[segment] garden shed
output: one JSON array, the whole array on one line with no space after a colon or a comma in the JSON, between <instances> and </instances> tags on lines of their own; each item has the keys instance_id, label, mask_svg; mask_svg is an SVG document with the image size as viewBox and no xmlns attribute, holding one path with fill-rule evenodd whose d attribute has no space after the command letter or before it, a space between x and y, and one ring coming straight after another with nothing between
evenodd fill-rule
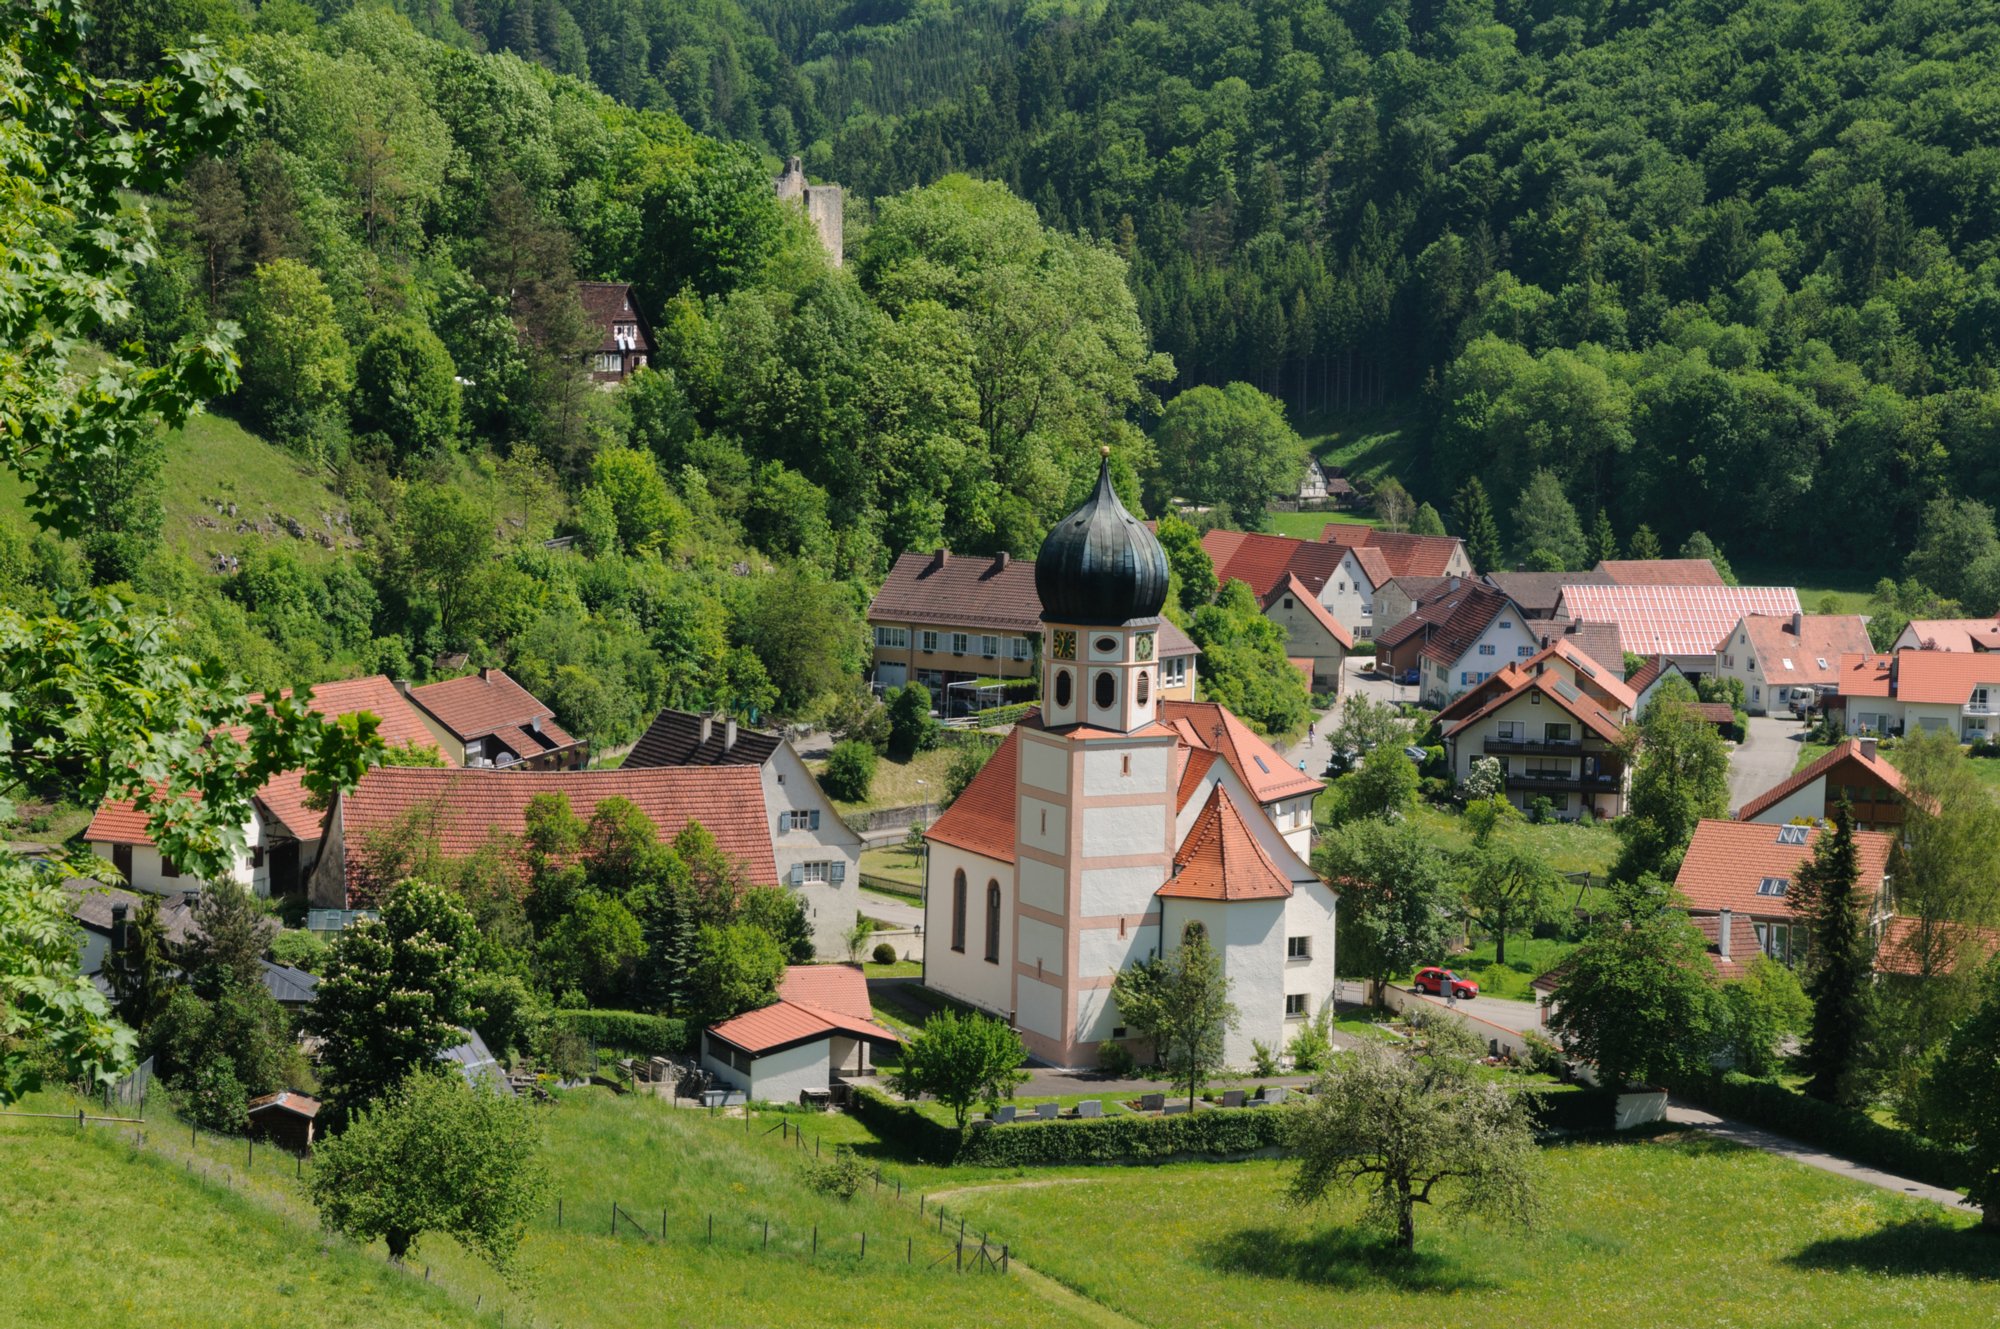
<instances>
[{"instance_id":1,"label":"garden shed","mask_svg":"<svg viewBox=\"0 0 2000 1329\"><path fill-rule=\"evenodd\" d=\"M779 982L777 1001L710 1026L702 1035L701 1062L706 1070L753 1101L793 1102L809 1091L829 1091L836 1077L869 1074L871 1046L900 1041L894 1033L875 1022L863 973L857 965L792 965Z\"/></svg>"}]
</instances>

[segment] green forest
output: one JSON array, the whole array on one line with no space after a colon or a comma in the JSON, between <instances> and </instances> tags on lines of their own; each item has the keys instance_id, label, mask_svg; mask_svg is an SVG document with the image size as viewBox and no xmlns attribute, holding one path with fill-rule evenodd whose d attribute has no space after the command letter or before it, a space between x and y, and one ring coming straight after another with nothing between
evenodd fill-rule
<instances>
[{"instance_id":1,"label":"green forest","mask_svg":"<svg viewBox=\"0 0 2000 1329\"><path fill-rule=\"evenodd\" d=\"M898 551L1032 552L1110 446L1127 502L1195 499L1216 519L1259 525L1310 432L1363 407L1409 420L1396 478L1453 519L1464 482L1482 479L1509 547L1530 550L1554 480L1598 547L1711 540L1735 558L1898 574L1940 496L2000 503L2000 293L1993 218L1996 5L1775 0L1743 5L1116 2L1102 7L543 0L378 4L152 0L100 7L85 58L100 75L138 75L204 34L255 83L253 127L150 197L161 249L100 341L143 360L218 325L240 328L241 384L179 434L95 469L97 519L86 531L0 526L0 573L21 597L104 584L189 621L196 645L269 682L503 664L600 744L628 740L661 704L801 715L846 705L865 661L865 603ZM577 279L631 281L655 332L654 366L614 393L590 384ZM834 266L769 181L785 154L848 190L847 263ZM1929 589L1980 602L1966 569L2000 550L1980 509L1961 509L1965 550L1928 551ZM1277 652L1249 650L1235 692L1267 691ZM281 489L318 510L261 514ZM1288 696L1259 721L1281 729L1298 710Z\"/></svg>"}]
</instances>

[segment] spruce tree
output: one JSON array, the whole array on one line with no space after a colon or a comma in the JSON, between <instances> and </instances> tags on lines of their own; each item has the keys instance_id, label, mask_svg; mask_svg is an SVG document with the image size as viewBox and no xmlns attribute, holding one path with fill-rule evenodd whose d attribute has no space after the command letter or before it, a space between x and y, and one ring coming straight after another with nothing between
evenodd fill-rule
<instances>
[{"instance_id":1,"label":"spruce tree","mask_svg":"<svg viewBox=\"0 0 2000 1329\"><path fill-rule=\"evenodd\" d=\"M1597 561L1616 560L1619 554L1616 538L1607 510L1599 507L1590 540Z\"/></svg>"},{"instance_id":2,"label":"spruce tree","mask_svg":"<svg viewBox=\"0 0 2000 1329\"><path fill-rule=\"evenodd\" d=\"M1867 903L1860 889L1858 857L1851 810L1844 798L1834 815L1832 828L1820 834L1811 860L1800 869L1791 888L1792 913L1805 929L1805 987L1814 1009L1801 1054L1800 1065L1807 1077L1806 1093L1825 1101L1851 1105L1858 1097L1856 1079L1872 996L1873 945L1867 929Z\"/></svg>"},{"instance_id":3,"label":"spruce tree","mask_svg":"<svg viewBox=\"0 0 2000 1329\"><path fill-rule=\"evenodd\" d=\"M1500 533L1486 489L1478 477L1474 476L1466 481L1455 496L1453 514L1455 527L1465 544L1466 553L1476 573L1484 573L1502 566L1503 552Z\"/></svg>"},{"instance_id":4,"label":"spruce tree","mask_svg":"<svg viewBox=\"0 0 2000 1329\"><path fill-rule=\"evenodd\" d=\"M1661 558L1661 546L1658 538L1649 525L1641 524L1634 532L1627 554L1633 560L1647 560Z\"/></svg>"},{"instance_id":5,"label":"spruce tree","mask_svg":"<svg viewBox=\"0 0 2000 1329\"><path fill-rule=\"evenodd\" d=\"M112 952L105 966L117 1016L135 1030L144 1031L164 1008L172 992L174 965L159 911L160 896L143 894L136 915L128 921L124 948Z\"/></svg>"}]
</instances>

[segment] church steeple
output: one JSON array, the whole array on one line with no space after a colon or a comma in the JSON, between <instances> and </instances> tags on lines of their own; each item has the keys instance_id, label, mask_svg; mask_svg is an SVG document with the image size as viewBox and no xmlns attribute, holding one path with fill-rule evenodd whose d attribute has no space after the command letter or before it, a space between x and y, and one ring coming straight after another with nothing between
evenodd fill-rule
<instances>
[{"instance_id":1,"label":"church steeple","mask_svg":"<svg viewBox=\"0 0 2000 1329\"><path fill-rule=\"evenodd\" d=\"M1127 733L1151 723L1156 712L1157 624L1168 588L1168 564L1155 535L1127 511L1111 483L1108 448L1104 449L1096 489L1086 503L1054 525L1043 543L1036 564L1036 585L1043 605L1045 674L1042 705L1044 723L1055 729L1082 724Z\"/></svg>"}]
</instances>

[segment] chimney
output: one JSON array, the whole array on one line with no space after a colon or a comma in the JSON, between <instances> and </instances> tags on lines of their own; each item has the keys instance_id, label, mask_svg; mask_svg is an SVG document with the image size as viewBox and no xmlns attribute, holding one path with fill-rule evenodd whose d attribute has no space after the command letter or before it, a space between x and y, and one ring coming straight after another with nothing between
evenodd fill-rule
<instances>
[{"instance_id":1,"label":"chimney","mask_svg":"<svg viewBox=\"0 0 2000 1329\"><path fill-rule=\"evenodd\" d=\"M1722 908L1719 915L1719 938L1718 945L1720 958L1727 960L1731 958L1731 933L1733 925L1733 911L1727 908Z\"/></svg>"},{"instance_id":2,"label":"chimney","mask_svg":"<svg viewBox=\"0 0 2000 1329\"><path fill-rule=\"evenodd\" d=\"M126 950L129 944L129 925L128 921L129 907L126 903L115 903L112 908L112 921L110 949L114 953L121 953Z\"/></svg>"},{"instance_id":3,"label":"chimney","mask_svg":"<svg viewBox=\"0 0 2000 1329\"><path fill-rule=\"evenodd\" d=\"M723 746L725 752L732 751L737 740L738 726L736 719L732 716L726 719L725 724Z\"/></svg>"},{"instance_id":4,"label":"chimney","mask_svg":"<svg viewBox=\"0 0 2000 1329\"><path fill-rule=\"evenodd\" d=\"M1872 736L1859 737L1859 754L1862 758L1872 760L1877 757L1878 745L1877 739Z\"/></svg>"},{"instance_id":5,"label":"chimney","mask_svg":"<svg viewBox=\"0 0 2000 1329\"><path fill-rule=\"evenodd\" d=\"M935 571L944 568L948 562L949 552L946 548L940 548L935 551L929 571Z\"/></svg>"},{"instance_id":6,"label":"chimney","mask_svg":"<svg viewBox=\"0 0 2000 1329\"><path fill-rule=\"evenodd\" d=\"M406 698L411 696L411 684L406 678L396 680L396 686L399 692Z\"/></svg>"},{"instance_id":7,"label":"chimney","mask_svg":"<svg viewBox=\"0 0 2000 1329\"><path fill-rule=\"evenodd\" d=\"M489 667L482 666L479 670L479 676L482 681L490 681L493 670Z\"/></svg>"},{"instance_id":8,"label":"chimney","mask_svg":"<svg viewBox=\"0 0 2000 1329\"><path fill-rule=\"evenodd\" d=\"M1795 610L1791 618L1791 631L1794 636L1802 639L1802 629L1803 613Z\"/></svg>"},{"instance_id":9,"label":"chimney","mask_svg":"<svg viewBox=\"0 0 2000 1329\"><path fill-rule=\"evenodd\" d=\"M701 720L699 745L704 746L710 741L713 731L713 715L704 715Z\"/></svg>"},{"instance_id":10,"label":"chimney","mask_svg":"<svg viewBox=\"0 0 2000 1329\"><path fill-rule=\"evenodd\" d=\"M995 556L994 566L995 572L1003 570L1009 566L1011 557L1009 552L1003 550Z\"/></svg>"}]
</instances>

